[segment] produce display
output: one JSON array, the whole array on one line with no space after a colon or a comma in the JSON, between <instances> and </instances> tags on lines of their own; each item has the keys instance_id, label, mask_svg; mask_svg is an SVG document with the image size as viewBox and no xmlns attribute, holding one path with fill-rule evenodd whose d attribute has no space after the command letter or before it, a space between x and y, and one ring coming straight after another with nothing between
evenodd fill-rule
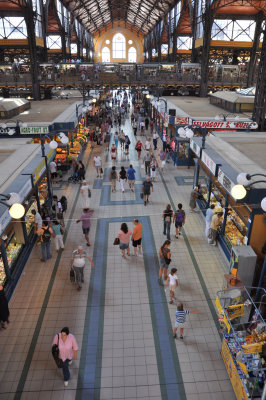
<instances>
[{"instance_id":1,"label":"produce display","mask_svg":"<svg viewBox=\"0 0 266 400\"><path fill-rule=\"evenodd\" d=\"M6 275L4 267L3 260L1 254L0 255L0 285L3 285L4 284L6 279Z\"/></svg>"},{"instance_id":2,"label":"produce display","mask_svg":"<svg viewBox=\"0 0 266 400\"><path fill-rule=\"evenodd\" d=\"M15 261L16 261L19 254L22 249L23 245L24 244L15 243L15 239L13 243L13 241L9 243L7 249L6 248L7 258L10 270L12 270L12 266L13 266Z\"/></svg>"},{"instance_id":3,"label":"produce display","mask_svg":"<svg viewBox=\"0 0 266 400\"><path fill-rule=\"evenodd\" d=\"M39 196L40 204L42 205L46 200L48 196L47 180L46 177L45 177L40 184L38 188L39 192Z\"/></svg>"}]
</instances>

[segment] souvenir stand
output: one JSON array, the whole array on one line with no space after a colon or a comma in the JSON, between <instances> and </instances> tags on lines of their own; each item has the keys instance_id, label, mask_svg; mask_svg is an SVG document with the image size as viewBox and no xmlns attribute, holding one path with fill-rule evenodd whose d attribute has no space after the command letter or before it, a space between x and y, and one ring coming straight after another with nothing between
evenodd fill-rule
<instances>
[{"instance_id":1,"label":"souvenir stand","mask_svg":"<svg viewBox=\"0 0 266 400\"><path fill-rule=\"evenodd\" d=\"M223 337L221 353L222 357L236 396L237 400L262 399L265 393L266 364L266 323L261 314L264 311L264 303L254 303L250 293L258 288L246 287L233 287L227 288L227 283L225 289L217 292L216 304L221 331ZM259 288L265 293L265 289Z\"/></svg>"}]
</instances>

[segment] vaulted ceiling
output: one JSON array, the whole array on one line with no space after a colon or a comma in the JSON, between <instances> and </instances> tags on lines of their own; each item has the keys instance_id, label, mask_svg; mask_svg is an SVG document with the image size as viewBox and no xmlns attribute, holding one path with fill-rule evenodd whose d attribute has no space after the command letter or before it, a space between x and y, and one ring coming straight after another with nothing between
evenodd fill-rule
<instances>
[{"instance_id":1,"label":"vaulted ceiling","mask_svg":"<svg viewBox=\"0 0 266 400\"><path fill-rule=\"evenodd\" d=\"M151 30L159 19L163 16L176 4L176 0L62 0L62 3L70 10L89 32L94 33L111 24L115 20L121 21L129 25L140 33L145 34Z\"/></svg>"}]
</instances>

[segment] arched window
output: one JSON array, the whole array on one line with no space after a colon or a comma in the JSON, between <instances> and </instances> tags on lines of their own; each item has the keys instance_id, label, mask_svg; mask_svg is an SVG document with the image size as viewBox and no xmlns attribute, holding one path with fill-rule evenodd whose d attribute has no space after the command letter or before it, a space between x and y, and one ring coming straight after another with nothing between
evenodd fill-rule
<instances>
[{"instance_id":1,"label":"arched window","mask_svg":"<svg viewBox=\"0 0 266 400\"><path fill-rule=\"evenodd\" d=\"M114 35L112 42L113 59L122 59L126 58L126 48L125 37L120 33L118 33Z\"/></svg>"},{"instance_id":2,"label":"arched window","mask_svg":"<svg viewBox=\"0 0 266 400\"><path fill-rule=\"evenodd\" d=\"M102 50L102 62L110 62L110 51L108 47L104 47Z\"/></svg>"},{"instance_id":3,"label":"arched window","mask_svg":"<svg viewBox=\"0 0 266 400\"><path fill-rule=\"evenodd\" d=\"M130 47L128 51L128 62L136 63L136 49L134 47Z\"/></svg>"}]
</instances>

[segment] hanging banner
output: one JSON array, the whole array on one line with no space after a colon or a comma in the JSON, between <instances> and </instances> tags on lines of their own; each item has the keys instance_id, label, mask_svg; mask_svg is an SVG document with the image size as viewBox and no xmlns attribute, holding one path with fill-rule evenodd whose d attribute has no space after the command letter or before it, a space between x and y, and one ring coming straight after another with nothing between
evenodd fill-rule
<instances>
[{"instance_id":1,"label":"hanging banner","mask_svg":"<svg viewBox=\"0 0 266 400\"><path fill-rule=\"evenodd\" d=\"M232 187L236 184L221 170L221 166L218 171L218 180L221 184L227 191L227 192L231 194L231 191Z\"/></svg>"},{"instance_id":2,"label":"hanging banner","mask_svg":"<svg viewBox=\"0 0 266 400\"><path fill-rule=\"evenodd\" d=\"M49 132L49 127L47 126L29 126L27 127L20 127L20 133L24 135L25 134L31 135L32 134L48 134Z\"/></svg>"},{"instance_id":3,"label":"hanging banner","mask_svg":"<svg viewBox=\"0 0 266 400\"><path fill-rule=\"evenodd\" d=\"M216 167L217 165L206 152L203 149L201 159L202 161L213 174L214 176L216 173Z\"/></svg>"},{"instance_id":4,"label":"hanging banner","mask_svg":"<svg viewBox=\"0 0 266 400\"><path fill-rule=\"evenodd\" d=\"M252 129L256 129L257 127L254 123L254 122L249 120L243 121L218 121L214 119L212 120L194 120L193 119L192 124L198 125L204 128L224 129L229 130L233 129L234 130L239 130L244 129L242 130Z\"/></svg>"}]
</instances>

